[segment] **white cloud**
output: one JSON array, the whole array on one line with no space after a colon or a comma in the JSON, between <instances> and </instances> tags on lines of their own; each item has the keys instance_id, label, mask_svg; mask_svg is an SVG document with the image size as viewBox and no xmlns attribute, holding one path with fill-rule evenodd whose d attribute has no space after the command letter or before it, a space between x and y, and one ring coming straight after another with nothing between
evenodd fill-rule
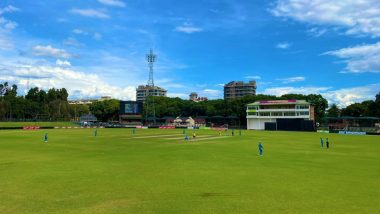
<instances>
[{"instance_id":1,"label":"white cloud","mask_svg":"<svg viewBox=\"0 0 380 214\"><path fill-rule=\"evenodd\" d=\"M15 7L11 5L9 5L3 8L0 8L0 15L4 14L5 13L9 13L16 12L20 11L20 9Z\"/></svg>"},{"instance_id":2,"label":"white cloud","mask_svg":"<svg viewBox=\"0 0 380 214\"><path fill-rule=\"evenodd\" d=\"M278 0L271 12L276 16L290 18L301 22L310 23L317 26L310 29L308 33L317 37L326 33L329 26L340 29L345 29L346 35L357 35L361 36L365 35L373 37L380 37L380 0L342 0L338 1L324 0ZM326 52L327 55L332 55L344 60L343 62L347 63L344 73L380 72L380 43L368 44L345 48L339 50ZM319 27L323 25L323 28Z\"/></svg>"},{"instance_id":3,"label":"white cloud","mask_svg":"<svg viewBox=\"0 0 380 214\"><path fill-rule=\"evenodd\" d=\"M102 34L98 33L94 33L93 38L96 40L101 40L103 38Z\"/></svg>"},{"instance_id":4,"label":"white cloud","mask_svg":"<svg viewBox=\"0 0 380 214\"><path fill-rule=\"evenodd\" d=\"M72 32L76 34L85 36L90 35L90 32L86 31L82 29L77 29L79 28L75 29ZM101 34L97 32L96 32L92 35L93 39L97 40L101 40L103 38L102 34Z\"/></svg>"},{"instance_id":5,"label":"white cloud","mask_svg":"<svg viewBox=\"0 0 380 214\"><path fill-rule=\"evenodd\" d=\"M72 64L68 61L66 60L62 60L58 59L56 61L56 65L64 67L70 67L71 65Z\"/></svg>"},{"instance_id":6,"label":"white cloud","mask_svg":"<svg viewBox=\"0 0 380 214\"><path fill-rule=\"evenodd\" d=\"M105 5L119 7L125 7L126 5L123 1L119 0L98 0L98 2L103 4Z\"/></svg>"},{"instance_id":7,"label":"white cloud","mask_svg":"<svg viewBox=\"0 0 380 214\"><path fill-rule=\"evenodd\" d=\"M268 88L263 91L260 92L260 94L266 94L280 96L286 94L294 93L297 94L319 94L331 88L327 87L292 87L288 86L290 87L278 87Z\"/></svg>"},{"instance_id":8,"label":"white cloud","mask_svg":"<svg viewBox=\"0 0 380 214\"><path fill-rule=\"evenodd\" d=\"M380 1L376 0L341 0L337 1L327 0L279 0L275 3L275 7L271 11L276 16L290 18L299 21L319 25L339 26L346 29L346 33L359 35L363 34L378 37L380 36Z\"/></svg>"},{"instance_id":9,"label":"white cloud","mask_svg":"<svg viewBox=\"0 0 380 214\"><path fill-rule=\"evenodd\" d=\"M373 84L365 86L362 86L350 88L345 88L332 91L328 91L322 94L328 101L329 99L329 103L334 103L339 105L340 106L344 107L354 103L361 102L367 100L372 100L374 99L376 94L379 93L380 87L380 83L378 84Z\"/></svg>"},{"instance_id":10,"label":"white cloud","mask_svg":"<svg viewBox=\"0 0 380 214\"><path fill-rule=\"evenodd\" d=\"M276 45L276 47L280 49L287 49L291 47L292 45L292 44L287 42L283 42Z\"/></svg>"},{"instance_id":11,"label":"white cloud","mask_svg":"<svg viewBox=\"0 0 380 214\"><path fill-rule=\"evenodd\" d=\"M88 32L84 30L80 29L76 28L78 29L74 29L73 32L73 33L81 35L88 35Z\"/></svg>"},{"instance_id":12,"label":"white cloud","mask_svg":"<svg viewBox=\"0 0 380 214\"><path fill-rule=\"evenodd\" d=\"M110 18L110 16L104 12L103 12L99 10L93 9L77 9L75 8L69 11L72 13L77 14L82 16L95 18L106 19Z\"/></svg>"},{"instance_id":13,"label":"white cloud","mask_svg":"<svg viewBox=\"0 0 380 214\"><path fill-rule=\"evenodd\" d=\"M18 26L19 25L15 22L8 20L3 17L0 16L0 34L10 33L8 32L10 32Z\"/></svg>"},{"instance_id":14,"label":"white cloud","mask_svg":"<svg viewBox=\"0 0 380 214\"><path fill-rule=\"evenodd\" d=\"M55 21L62 23L65 23L69 21L67 18L59 18Z\"/></svg>"},{"instance_id":15,"label":"white cloud","mask_svg":"<svg viewBox=\"0 0 380 214\"><path fill-rule=\"evenodd\" d=\"M377 43L368 45L367 44L346 48L341 49L324 53L326 55L332 55L345 60L345 62L347 65L344 72L347 73L356 73L371 72L375 72L380 73L380 42Z\"/></svg>"},{"instance_id":16,"label":"white cloud","mask_svg":"<svg viewBox=\"0 0 380 214\"><path fill-rule=\"evenodd\" d=\"M221 90L209 89L203 89L205 90L201 91L201 94L203 94L210 99L213 99L222 97L223 92Z\"/></svg>"},{"instance_id":17,"label":"white cloud","mask_svg":"<svg viewBox=\"0 0 380 214\"><path fill-rule=\"evenodd\" d=\"M11 5L9 5L3 8L0 8L0 46L0 50L11 50L14 48L10 33L12 33L10 32L18 26L18 24L17 23L7 19L2 16L1 15L5 14L6 13L10 13L19 11L19 9Z\"/></svg>"},{"instance_id":18,"label":"white cloud","mask_svg":"<svg viewBox=\"0 0 380 214\"><path fill-rule=\"evenodd\" d=\"M45 89L54 87L57 88L66 88L68 91L71 98L93 98L101 96L110 96L114 98L128 100L135 100L135 87L132 86L123 88L114 86L106 83L98 75L79 72L64 67L56 66L44 66L22 65L24 66L13 67L8 70L2 70L3 75L0 76L0 80L5 81L11 81L16 83L20 86L25 88L27 84L27 80L29 79L30 83L33 87L39 87Z\"/></svg>"},{"instance_id":19,"label":"white cloud","mask_svg":"<svg viewBox=\"0 0 380 214\"><path fill-rule=\"evenodd\" d=\"M64 45L69 46L75 47L77 48L85 46L74 38L72 37L68 37L70 38L65 39L63 42Z\"/></svg>"},{"instance_id":20,"label":"white cloud","mask_svg":"<svg viewBox=\"0 0 380 214\"><path fill-rule=\"evenodd\" d=\"M300 82L305 81L306 78L301 76L296 76L298 77L293 77L278 79L277 80L281 81L286 84L289 83Z\"/></svg>"},{"instance_id":21,"label":"white cloud","mask_svg":"<svg viewBox=\"0 0 380 214\"><path fill-rule=\"evenodd\" d=\"M13 49L13 44L7 36L3 35L0 32L0 50L9 50Z\"/></svg>"},{"instance_id":22,"label":"white cloud","mask_svg":"<svg viewBox=\"0 0 380 214\"><path fill-rule=\"evenodd\" d=\"M178 97L183 99L187 99L189 95L184 93L172 93L168 92L167 95L169 97Z\"/></svg>"},{"instance_id":23,"label":"white cloud","mask_svg":"<svg viewBox=\"0 0 380 214\"><path fill-rule=\"evenodd\" d=\"M72 56L71 54L62 49L58 49L53 47L49 45L45 46L37 45L32 48L32 51L33 55L38 56L43 56L61 58L71 58Z\"/></svg>"},{"instance_id":24,"label":"white cloud","mask_svg":"<svg viewBox=\"0 0 380 214\"><path fill-rule=\"evenodd\" d=\"M176 89L180 88L184 88L185 86L177 81L173 79L169 78L160 78L155 81L155 85L157 85L161 87L164 87L165 89L172 88L176 88Z\"/></svg>"},{"instance_id":25,"label":"white cloud","mask_svg":"<svg viewBox=\"0 0 380 214\"><path fill-rule=\"evenodd\" d=\"M361 102L365 100L373 100L375 96L379 91L380 87L380 83L374 84L349 88L345 88L333 90L331 87L278 87L268 88L258 93L263 94L267 94L279 96L286 94L292 94L290 93L299 94L320 94L327 99L330 104L337 104L342 107L358 102Z\"/></svg>"},{"instance_id":26,"label":"white cloud","mask_svg":"<svg viewBox=\"0 0 380 214\"><path fill-rule=\"evenodd\" d=\"M306 32L309 34L314 37L320 37L324 35L326 32L327 34L327 29L314 27L310 29Z\"/></svg>"},{"instance_id":27,"label":"white cloud","mask_svg":"<svg viewBox=\"0 0 380 214\"><path fill-rule=\"evenodd\" d=\"M174 29L179 32L190 34L198 32L202 32L204 30L201 28L192 26L191 24L187 23L183 23L183 24L184 25L178 26Z\"/></svg>"},{"instance_id":28,"label":"white cloud","mask_svg":"<svg viewBox=\"0 0 380 214\"><path fill-rule=\"evenodd\" d=\"M17 23L6 19L4 17L0 17L0 30L2 29L8 31L10 31L16 28L18 25Z\"/></svg>"},{"instance_id":29,"label":"white cloud","mask_svg":"<svg viewBox=\"0 0 380 214\"><path fill-rule=\"evenodd\" d=\"M256 75L254 76L247 76L244 78L249 79L257 79L257 80L261 79L261 76Z\"/></svg>"}]
</instances>

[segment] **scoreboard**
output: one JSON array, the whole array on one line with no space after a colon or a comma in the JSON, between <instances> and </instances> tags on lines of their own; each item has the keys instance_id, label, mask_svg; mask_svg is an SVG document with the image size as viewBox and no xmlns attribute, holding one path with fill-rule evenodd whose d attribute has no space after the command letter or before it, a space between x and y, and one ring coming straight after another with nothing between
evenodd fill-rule
<instances>
[{"instance_id":1,"label":"scoreboard","mask_svg":"<svg viewBox=\"0 0 380 214\"><path fill-rule=\"evenodd\" d=\"M142 102L132 101L120 101L120 114L123 115L141 115L143 110L143 106Z\"/></svg>"}]
</instances>

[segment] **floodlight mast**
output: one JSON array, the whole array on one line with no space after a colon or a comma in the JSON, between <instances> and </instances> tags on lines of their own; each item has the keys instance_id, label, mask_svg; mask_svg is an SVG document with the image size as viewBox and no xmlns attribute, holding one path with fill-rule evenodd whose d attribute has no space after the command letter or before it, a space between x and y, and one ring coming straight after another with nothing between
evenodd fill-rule
<instances>
[{"instance_id":1,"label":"floodlight mast","mask_svg":"<svg viewBox=\"0 0 380 214\"><path fill-rule=\"evenodd\" d=\"M154 54L152 49L151 48L149 54L146 55L147 63L148 61L149 70L149 74L148 85L147 83L148 88L146 96L146 113L145 117L146 122L147 122L149 118L149 114L151 114L155 126L156 123L155 106L153 95L154 97L156 93L156 90L154 84L154 69L153 69L157 56Z\"/></svg>"},{"instance_id":2,"label":"floodlight mast","mask_svg":"<svg viewBox=\"0 0 380 214\"><path fill-rule=\"evenodd\" d=\"M146 55L147 60L149 67L150 71L149 69L149 75L148 86L150 86L154 87L153 69L154 64L156 60L156 55L154 54L152 49L150 49L150 53Z\"/></svg>"}]
</instances>

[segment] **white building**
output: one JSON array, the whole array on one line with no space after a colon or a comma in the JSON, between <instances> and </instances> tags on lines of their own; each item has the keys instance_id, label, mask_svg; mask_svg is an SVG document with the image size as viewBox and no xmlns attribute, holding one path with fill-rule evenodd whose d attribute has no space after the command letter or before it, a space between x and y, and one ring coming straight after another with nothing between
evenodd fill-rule
<instances>
[{"instance_id":1,"label":"white building","mask_svg":"<svg viewBox=\"0 0 380 214\"><path fill-rule=\"evenodd\" d=\"M167 90L164 89L160 87L156 86L140 85L136 90L136 101L145 102L147 96L159 96L166 97L167 95Z\"/></svg>"},{"instance_id":2,"label":"white building","mask_svg":"<svg viewBox=\"0 0 380 214\"><path fill-rule=\"evenodd\" d=\"M209 99L206 97L199 97L197 93L196 92L192 92L189 96L189 100L196 102L208 101L207 100Z\"/></svg>"},{"instance_id":3,"label":"white building","mask_svg":"<svg viewBox=\"0 0 380 214\"><path fill-rule=\"evenodd\" d=\"M304 100L275 100L271 101L258 101L254 103L247 105L247 111L246 109L247 117L247 129L261 130L265 130L265 123L277 123L277 119L295 119L314 120L314 107L309 103Z\"/></svg>"}]
</instances>

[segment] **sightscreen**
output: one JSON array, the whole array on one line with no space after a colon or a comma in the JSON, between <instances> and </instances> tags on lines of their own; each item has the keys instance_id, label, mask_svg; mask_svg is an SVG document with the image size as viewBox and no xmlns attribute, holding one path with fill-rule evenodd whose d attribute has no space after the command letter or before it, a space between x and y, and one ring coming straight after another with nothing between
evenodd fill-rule
<instances>
[{"instance_id":1,"label":"sightscreen","mask_svg":"<svg viewBox=\"0 0 380 214\"><path fill-rule=\"evenodd\" d=\"M141 102L131 101L121 101L120 104L120 114L138 115L142 114L142 104Z\"/></svg>"}]
</instances>

